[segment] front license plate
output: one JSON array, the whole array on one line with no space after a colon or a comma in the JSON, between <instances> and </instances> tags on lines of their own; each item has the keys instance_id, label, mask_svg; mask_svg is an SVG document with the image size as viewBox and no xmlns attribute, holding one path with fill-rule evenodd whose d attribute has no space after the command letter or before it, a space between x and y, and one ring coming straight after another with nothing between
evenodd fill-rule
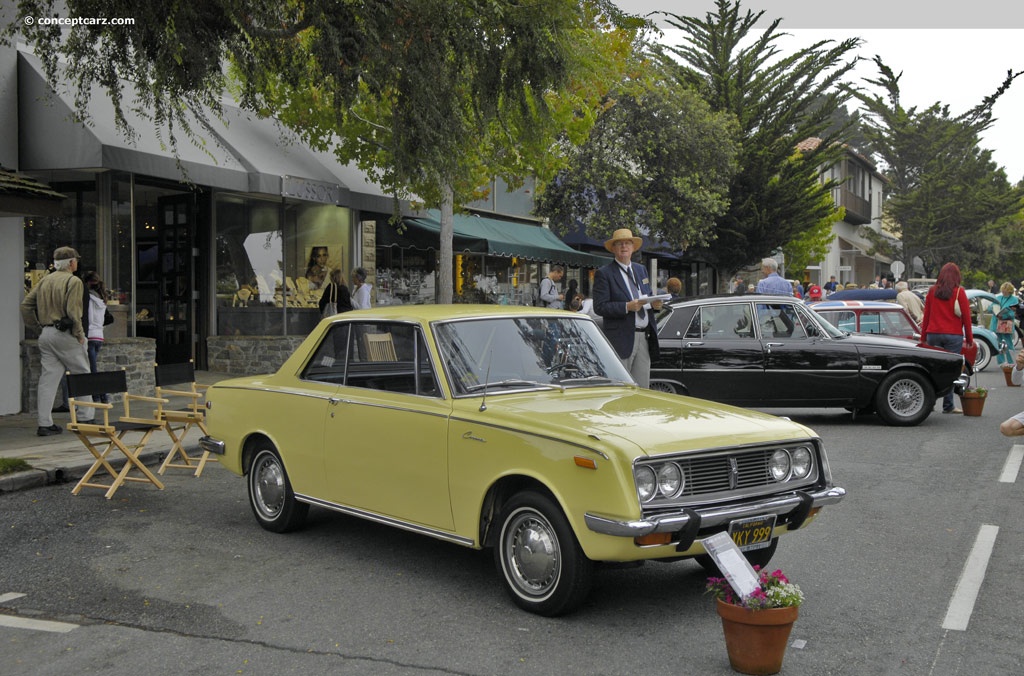
<instances>
[{"instance_id":1,"label":"front license plate","mask_svg":"<svg viewBox=\"0 0 1024 676\"><path fill-rule=\"evenodd\" d=\"M740 550L747 551L764 548L770 545L776 519L776 515L766 515L732 521L729 526L728 532Z\"/></svg>"}]
</instances>

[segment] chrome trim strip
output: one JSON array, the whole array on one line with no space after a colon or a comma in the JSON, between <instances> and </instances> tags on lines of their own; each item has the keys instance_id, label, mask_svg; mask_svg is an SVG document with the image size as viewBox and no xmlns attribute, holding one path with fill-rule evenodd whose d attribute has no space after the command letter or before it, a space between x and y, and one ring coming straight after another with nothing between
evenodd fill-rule
<instances>
[{"instance_id":1,"label":"chrome trim strip","mask_svg":"<svg viewBox=\"0 0 1024 676\"><path fill-rule=\"evenodd\" d=\"M689 524L690 515L685 513L660 514L645 518L629 521L613 519L588 512L585 516L585 522L591 531L605 535L635 538L653 533L674 532L682 529ZM699 527L704 528L724 525L735 519L767 513L782 515L801 505L801 497L795 494L790 494L741 504L692 510L699 516ZM812 508L839 503L846 494L846 489L839 487L830 488L808 494L812 500Z\"/></svg>"},{"instance_id":2,"label":"chrome trim strip","mask_svg":"<svg viewBox=\"0 0 1024 676\"><path fill-rule=\"evenodd\" d=\"M532 432L520 429L481 421L477 419L470 419L451 416L450 421L475 425L534 437L578 448L595 454L606 460L610 459L608 455L601 451L591 447L578 443L555 437Z\"/></svg>"},{"instance_id":3,"label":"chrome trim strip","mask_svg":"<svg viewBox=\"0 0 1024 676\"><path fill-rule=\"evenodd\" d=\"M296 493L295 498L300 501L349 515L412 532L428 536L445 541L469 547L475 547L475 541L448 532L410 523L375 513L334 503L305 495Z\"/></svg>"},{"instance_id":4,"label":"chrome trim strip","mask_svg":"<svg viewBox=\"0 0 1024 676\"><path fill-rule=\"evenodd\" d=\"M210 436L202 436L198 443L200 447L203 451L219 455L225 455L226 451L226 443Z\"/></svg>"}]
</instances>

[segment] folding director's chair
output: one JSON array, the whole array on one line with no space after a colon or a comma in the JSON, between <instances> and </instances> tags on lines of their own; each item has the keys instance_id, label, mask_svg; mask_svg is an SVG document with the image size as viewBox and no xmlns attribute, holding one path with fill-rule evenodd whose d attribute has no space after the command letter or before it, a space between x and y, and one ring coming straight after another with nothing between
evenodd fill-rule
<instances>
[{"instance_id":1,"label":"folding director's chair","mask_svg":"<svg viewBox=\"0 0 1024 676\"><path fill-rule=\"evenodd\" d=\"M173 446L159 469L158 474L163 475L168 468L174 468L194 470L194 476L200 477L207 462L218 462L217 458L208 452L203 452L201 456L190 456L185 449L182 442L189 429L196 426L204 435L208 433L205 426L204 402L206 386L195 382L194 362L190 362L170 364L156 364L154 370L157 398L162 401L154 412L154 417L165 423L165 428L172 440ZM184 404L176 408L171 408L170 404Z\"/></svg>"},{"instance_id":2,"label":"folding director's chair","mask_svg":"<svg viewBox=\"0 0 1024 676\"><path fill-rule=\"evenodd\" d=\"M152 418L136 418L131 416L130 407L133 401L159 402L158 398L128 394L125 370L82 374L66 374L71 418L66 428L78 437L96 459L72 491L75 496L85 487L107 489L105 496L109 500L122 484L129 481L151 483L161 490L165 486L138 458L154 432L163 428L166 423ZM106 394L123 393L124 415L114 422L110 421L113 404L80 402L81 406L94 408L96 417L93 421L79 422L75 406L76 398ZM117 471L110 461L115 449L125 456L125 464ZM110 484L98 483L92 479L101 468L114 479ZM130 444L124 440L129 433L140 433L141 437ZM129 476L133 469L137 470L143 476Z\"/></svg>"}]
</instances>

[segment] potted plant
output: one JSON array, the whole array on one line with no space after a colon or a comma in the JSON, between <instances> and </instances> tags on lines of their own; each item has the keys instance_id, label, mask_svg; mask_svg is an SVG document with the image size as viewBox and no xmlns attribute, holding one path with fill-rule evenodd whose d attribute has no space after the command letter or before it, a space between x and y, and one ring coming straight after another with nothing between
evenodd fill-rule
<instances>
[{"instance_id":1,"label":"potted plant","mask_svg":"<svg viewBox=\"0 0 1024 676\"><path fill-rule=\"evenodd\" d=\"M805 598L799 587L788 580L780 569L770 573L755 566L760 587L745 597L739 597L726 577L708 577L706 589L716 598L717 611L721 618L731 667L736 671L747 674L775 674L781 670L783 658L792 626L798 615L798 608Z\"/></svg>"},{"instance_id":2,"label":"potted plant","mask_svg":"<svg viewBox=\"0 0 1024 676\"><path fill-rule=\"evenodd\" d=\"M965 416L981 416L988 390L984 387L970 386L960 395L961 407Z\"/></svg>"}]
</instances>

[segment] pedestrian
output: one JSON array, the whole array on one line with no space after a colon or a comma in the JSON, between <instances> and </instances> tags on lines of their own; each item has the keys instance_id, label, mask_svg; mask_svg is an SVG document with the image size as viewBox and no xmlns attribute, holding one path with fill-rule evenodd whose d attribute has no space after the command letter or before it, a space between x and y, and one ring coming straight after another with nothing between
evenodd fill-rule
<instances>
[{"instance_id":1,"label":"pedestrian","mask_svg":"<svg viewBox=\"0 0 1024 676\"><path fill-rule=\"evenodd\" d=\"M745 282L741 277L737 276L734 281L731 291L734 294L739 295L746 294L747 286Z\"/></svg>"},{"instance_id":2,"label":"pedestrian","mask_svg":"<svg viewBox=\"0 0 1024 676\"><path fill-rule=\"evenodd\" d=\"M625 367L640 387L649 388L651 360L658 357L658 339L652 310L661 310L661 301L650 301L646 298L652 294L647 270L643 265L632 262L633 253L642 247L642 239L633 235L629 228L620 228L605 243L605 248L615 256L615 260L597 270L594 277L593 296L594 311L603 318L602 329Z\"/></svg>"},{"instance_id":3,"label":"pedestrian","mask_svg":"<svg viewBox=\"0 0 1024 676\"><path fill-rule=\"evenodd\" d=\"M86 328L87 346L87 352L91 373L98 373L98 355L104 344L106 325L113 322L113 317L107 310L106 298L107 292L102 279L96 271L90 269L82 277L84 287L83 310L83 324ZM108 394L99 395L99 402L108 403Z\"/></svg>"},{"instance_id":4,"label":"pedestrian","mask_svg":"<svg viewBox=\"0 0 1024 676\"><path fill-rule=\"evenodd\" d=\"M351 279L353 284L353 292L351 298L352 309L371 309L371 293L372 284L366 282L367 276L366 269L359 267L352 271Z\"/></svg>"},{"instance_id":5,"label":"pedestrian","mask_svg":"<svg viewBox=\"0 0 1024 676\"><path fill-rule=\"evenodd\" d=\"M575 311L579 310L579 302L583 299L579 291L579 282L575 279L570 279L567 283L566 291L563 295L563 307ZM572 307L574 302L576 303L576 307Z\"/></svg>"},{"instance_id":6,"label":"pedestrian","mask_svg":"<svg viewBox=\"0 0 1024 676\"><path fill-rule=\"evenodd\" d=\"M329 273L329 280L323 290L318 305L323 318L329 317L342 312L352 311L353 307L349 289L342 280L341 269L335 268Z\"/></svg>"},{"instance_id":7,"label":"pedestrian","mask_svg":"<svg viewBox=\"0 0 1024 676\"><path fill-rule=\"evenodd\" d=\"M936 283L930 288L925 299L923 316L921 327L922 340L929 345L957 354L961 354L964 346L973 347L973 335L969 302L965 291L961 286L961 274L959 268L950 261L942 267L938 275ZM962 409L954 406L953 391L944 396L942 407L943 413L954 414L962 413Z\"/></svg>"},{"instance_id":8,"label":"pedestrian","mask_svg":"<svg viewBox=\"0 0 1024 676\"><path fill-rule=\"evenodd\" d=\"M760 294L770 294L788 296L793 296L793 286L778 274L778 262L772 258L763 258L761 266L764 278L759 281L756 288L756 292Z\"/></svg>"},{"instance_id":9,"label":"pedestrian","mask_svg":"<svg viewBox=\"0 0 1024 676\"><path fill-rule=\"evenodd\" d=\"M671 300L674 300L680 297L682 292L682 283L680 279L676 277L672 277L667 280L665 290L672 296ZM739 291L738 293L743 293L743 291Z\"/></svg>"},{"instance_id":10,"label":"pedestrian","mask_svg":"<svg viewBox=\"0 0 1024 676\"><path fill-rule=\"evenodd\" d=\"M823 286L824 291L829 295L837 290L837 283L835 275L831 275L829 280Z\"/></svg>"},{"instance_id":11,"label":"pedestrian","mask_svg":"<svg viewBox=\"0 0 1024 676\"><path fill-rule=\"evenodd\" d=\"M989 329L996 333L998 350L997 363L1001 365L1005 363L1010 364L1014 362L1013 346L1015 334L1015 324L1016 308L1018 301L1013 285L1007 281L1002 284L999 289L1000 293L995 301L990 304L989 311L992 315Z\"/></svg>"},{"instance_id":12,"label":"pedestrian","mask_svg":"<svg viewBox=\"0 0 1024 676\"><path fill-rule=\"evenodd\" d=\"M813 284L808 287L807 294L807 302L816 302L822 300L823 292L822 287L815 284Z\"/></svg>"},{"instance_id":13,"label":"pedestrian","mask_svg":"<svg viewBox=\"0 0 1024 676\"><path fill-rule=\"evenodd\" d=\"M899 305L903 306L919 326L923 320L924 305L919 296L910 290L907 282L902 280L895 284L897 290L896 301Z\"/></svg>"},{"instance_id":14,"label":"pedestrian","mask_svg":"<svg viewBox=\"0 0 1024 676\"><path fill-rule=\"evenodd\" d=\"M544 306L551 309L563 309L563 304L566 296L559 291L558 284L564 276L564 268L560 265L553 265L545 278L541 280L539 290L539 297Z\"/></svg>"},{"instance_id":15,"label":"pedestrian","mask_svg":"<svg viewBox=\"0 0 1024 676\"><path fill-rule=\"evenodd\" d=\"M41 369L37 390L37 435L44 436L60 434L63 430L52 422L52 408L59 383L65 371L75 374L91 372L86 349L86 334L82 324L84 287L82 281L73 274L78 270L79 254L73 247L63 246L54 251L54 271L42 278L37 286L26 295L21 305L22 317L27 326L35 321L41 328L38 341ZM91 407L82 407L77 417L78 422L87 423L93 421L95 409ZM91 397L81 397L84 402L92 403Z\"/></svg>"}]
</instances>

